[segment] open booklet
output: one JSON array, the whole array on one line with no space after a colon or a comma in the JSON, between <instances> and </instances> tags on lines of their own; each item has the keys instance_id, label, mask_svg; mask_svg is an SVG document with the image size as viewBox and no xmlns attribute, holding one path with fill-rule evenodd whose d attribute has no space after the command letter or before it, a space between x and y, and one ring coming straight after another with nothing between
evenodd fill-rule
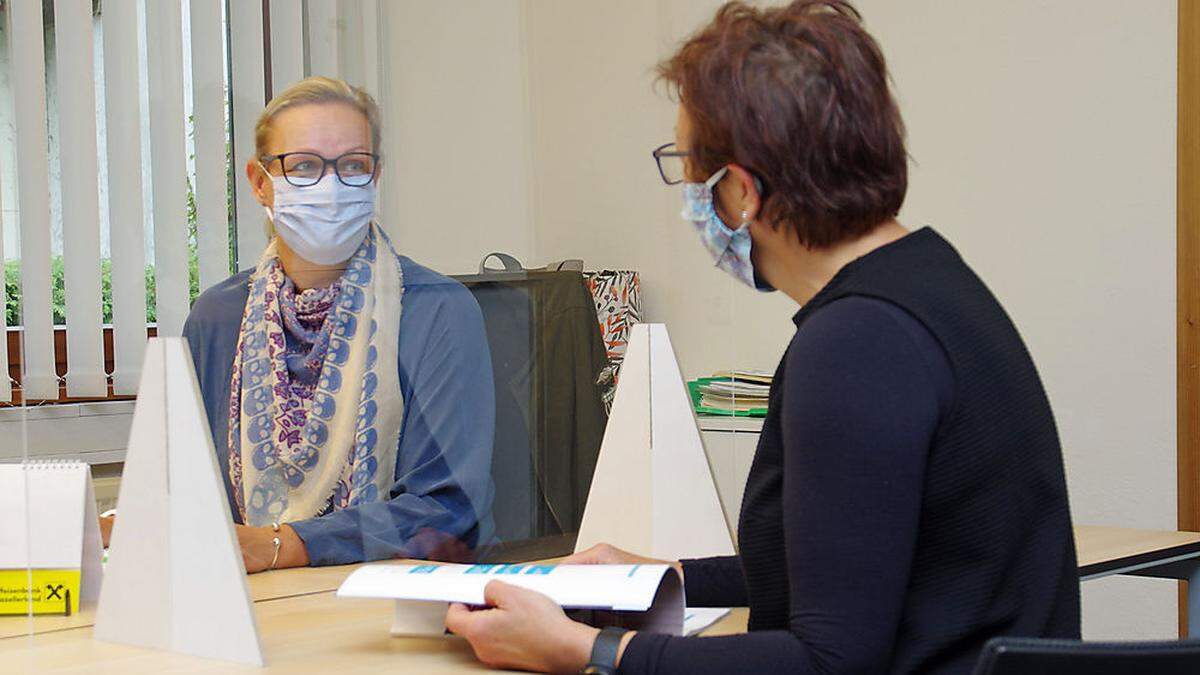
<instances>
[{"instance_id":1,"label":"open booklet","mask_svg":"<svg viewBox=\"0 0 1200 675\"><path fill-rule=\"evenodd\" d=\"M498 580L542 593L564 608L574 618L596 626L618 625L626 628L681 636L704 627L694 622L701 615L714 622L721 615L712 611L692 613L692 625L685 627L684 595L680 578L666 565L447 564L405 565L379 564L365 566L352 573L337 591L338 597L385 598L398 601L392 631L394 635L441 635L444 631L444 617L447 604L453 602L475 605L484 605L484 589L489 581Z\"/></svg>"}]
</instances>

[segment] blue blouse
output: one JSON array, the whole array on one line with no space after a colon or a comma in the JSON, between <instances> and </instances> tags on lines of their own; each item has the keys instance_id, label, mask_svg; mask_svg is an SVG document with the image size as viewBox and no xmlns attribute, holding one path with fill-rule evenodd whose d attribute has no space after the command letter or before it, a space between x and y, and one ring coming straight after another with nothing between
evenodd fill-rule
<instances>
[{"instance_id":1,"label":"blue blouse","mask_svg":"<svg viewBox=\"0 0 1200 675\"><path fill-rule=\"evenodd\" d=\"M393 484L387 500L339 510L317 518L289 523L305 543L311 565L331 565L398 557L448 557L490 542L493 533L491 464L495 420L494 389L490 355L481 312L472 294L461 284L401 256L404 290L398 353L399 380L405 407ZM239 518L228 474L228 422L232 366L248 291L249 269L206 290L194 303L183 330L190 346L220 469L235 520Z\"/></svg>"}]
</instances>

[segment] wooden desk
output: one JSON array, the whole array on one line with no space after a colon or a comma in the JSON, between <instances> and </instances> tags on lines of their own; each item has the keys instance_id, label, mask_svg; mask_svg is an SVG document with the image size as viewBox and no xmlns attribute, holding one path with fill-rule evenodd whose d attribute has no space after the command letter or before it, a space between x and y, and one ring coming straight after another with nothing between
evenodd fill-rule
<instances>
[{"instance_id":1,"label":"wooden desk","mask_svg":"<svg viewBox=\"0 0 1200 675\"><path fill-rule=\"evenodd\" d=\"M248 583L251 599L256 602L335 591L342 582L358 565L286 569L248 576ZM70 617L49 615L32 617L0 616L0 639L25 635L60 631L68 629L94 626L95 614L95 603L83 603L80 612Z\"/></svg>"},{"instance_id":2,"label":"wooden desk","mask_svg":"<svg viewBox=\"0 0 1200 675\"><path fill-rule=\"evenodd\" d=\"M474 657L468 644L460 638L392 638L389 633L394 603L382 600L338 599L331 591L258 601L255 606L267 667L264 672L296 673L359 673L400 672L423 673L472 673L486 670ZM4 672L86 672L93 668L115 673L214 673L263 672L253 667L91 640L91 627L85 627L0 640L0 669ZM746 625L746 609L737 609L705 633L714 635L744 632Z\"/></svg>"},{"instance_id":3,"label":"wooden desk","mask_svg":"<svg viewBox=\"0 0 1200 675\"><path fill-rule=\"evenodd\" d=\"M1188 532L1152 531L1094 526L1077 526L1075 530L1080 577L1084 581L1119 574L1187 581L1188 638L1200 638L1200 533Z\"/></svg>"},{"instance_id":4,"label":"wooden desk","mask_svg":"<svg viewBox=\"0 0 1200 675\"><path fill-rule=\"evenodd\" d=\"M1158 567L1182 560L1200 559L1200 533L1141 530L1096 526L1076 526L1075 531L1079 568L1081 579L1088 580L1116 574L1133 574L1149 567Z\"/></svg>"},{"instance_id":5,"label":"wooden desk","mask_svg":"<svg viewBox=\"0 0 1200 675\"><path fill-rule=\"evenodd\" d=\"M292 569L252 575L249 581L269 671L296 673L319 672L376 673L383 669L398 672L445 673L482 671L465 642L457 638L418 639L389 637L392 603L387 601L336 598L333 592L356 565L337 567ZM182 655L100 642L91 639L92 610L73 617L0 617L0 661L4 671L77 672L95 669L120 673L258 672L258 669ZM1079 525L1075 532L1082 581L1119 573L1193 580L1189 601L1195 629L1200 627L1200 533L1159 532ZM747 610L737 609L707 631L706 635L734 634L746 630Z\"/></svg>"}]
</instances>

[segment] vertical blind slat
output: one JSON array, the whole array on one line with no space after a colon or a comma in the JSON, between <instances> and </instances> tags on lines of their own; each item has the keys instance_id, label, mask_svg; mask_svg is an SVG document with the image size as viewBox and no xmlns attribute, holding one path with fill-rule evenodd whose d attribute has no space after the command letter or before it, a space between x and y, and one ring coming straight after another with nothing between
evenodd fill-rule
<instances>
[{"instance_id":1,"label":"vertical blind slat","mask_svg":"<svg viewBox=\"0 0 1200 675\"><path fill-rule=\"evenodd\" d=\"M137 0L105 0L102 16L109 222L110 227L111 277L114 353L113 390L116 395L131 395L137 392L146 339L146 313L143 193L141 166L140 104L138 80L138 36Z\"/></svg>"},{"instance_id":2,"label":"vertical blind slat","mask_svg":"<svg viewBox=\"0 0 1200 675\"><path fill-rule=\"evenodd\" d=\"M277 95L289 86L304 78L303 27L303 0L270 0L271 64L272 94Z\"/></svg>"},{"instance_id":3,"label":"vertical blind slat","mask_svg":"<svg viewBox=\"0 0 1200 675\"><path fill-rule=\"evenodd\" d=\"M155 265L156 311L159 336L179 336L189 309L186 184L187 180L182 73L182 16L179 0L157 0L146 4L146 21L149 82L150 128Z\"/></svg>"},{"instance_id":4,"label":"vertical blind slat","mask_svg":"<svg viewBox=\"0 0 1200 675\"><path fill-rule=\"evenodd\" d=\"M360 33L357 40L361 46L363 71L361 85L374 97L377 103L383 110L387 110L386 93L381 86L384 81L383 70L384 56L381 52L380 32L385 24L383 14L385 7L376 0L362 0L360 7L361 16ZM383 190L378 193L377 206L380 220L385 223L389 223L388 215L392 206L391 191ZM375 148L374 152L386 154L383 148Z\"/></svg>"},{"instance_id":5,"label":"vertical blind slat","mask_svg":"<svg viewBox=\"0 0 1200 675\"><path fill-rule=\"evenodd\" d=\"M254 151L254 125L265 104L265 85L263 39L263 20L260 2L229 2L229 23L232 69L234 175L235 179L238 269L245 269L255 264L266 242L264 226L265 214L250 188L245 177L245 168Z\"/></svg>"},{"instance_id":6,"label":"vertical blind slat","mask_svg":"<svg viewBox=\"0 0 1200 675\"><path fill-rule=\"evenodd\" d=\"M378 0L362 0L360 5L361 19L360 28L361 32L360 49L362 55L363 69L362 81L357 83L365 88L374 97L380 97L380 58L378 33L382 25Z\"/></svg>"},{"instance_id":7,"label":"vertical blind slat","mask_svg":"<svg viewBox=\"0 0 1200 675\"><path fill-rule=\"evenodd\" d=\"M353 85L364 86L364 46L362 41L365 9L361 1L355 0L355 2L337 2L337 40L339 77Z\"/></svg>"},{"instance_id":8,"label":"vertical blind slat","mask_svg":"<svg viewBox=\"0 0 1200 675\"><path fill-rule=\"evenodd\" d=\"M223 64L222 13L221 0L190 0L191 73L195 180L194 184L200 291L224 279L229 275L228 220L226 197L226 179L225 94Z\"/></svg>"},{"instance_id":9,"label":"vertical blind slat","mask_svg":"<svg viewBox=\"0 0 1200 675\"><path fill-rule=\"evenodd\" d=\"M310 75L320 75L336 78L341 77L338 55L338 1L311 1L306 4L308 15L308 39Z\"/></svg>"},{"instance_id":10,"label":"vertical blind slat","mask_svg":"<svg viewBox=\"0 0 1200 675\"><path fill-rule=\"evenodd\" d=\"M95 91L91 0L57 0L54 4L56 40L60 146L63 150L61 165L65 309L68 364L66 378L67 396L100 397L107 395L107 379L104 371L100 271L100 236Z\"/></svg>"},{"instance_id":11,"label":"vertical blind slat","mask_svg":"<svg viewBox=\"0 0 1200 675\"><path fill-rule=\"evenodd\" d=\"M51 239L44 50L41 0L10 0L8 20L9 59L12 92L21 93L12 100L15 127L17 198L20 239L23 338L22 385L25 399L58 399L58 383L55 371L51 300Z\"/></svg>"}]
</instances>

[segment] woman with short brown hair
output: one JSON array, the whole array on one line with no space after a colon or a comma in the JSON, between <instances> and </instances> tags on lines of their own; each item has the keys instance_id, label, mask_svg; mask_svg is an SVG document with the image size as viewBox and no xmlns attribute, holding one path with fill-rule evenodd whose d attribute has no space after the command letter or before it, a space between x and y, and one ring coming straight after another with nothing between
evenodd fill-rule
<instances>
[{"instance_id":1,"label":"woman with short brown hair","mask_svg":"<svg viewBox=\"0 0 1200 675\"><path fill-rule=\"evenodd\" d=\"M750 606L748 634L696 639L592 628L570 621L548 598L496 581L487 588L488 610L452 606L446 622L489 664L559 672L636 673L817 672L969 673L985 641L999 635L1078 638L1079 588L1061 451L1051 409L1026 346L1000 304L949 243L931 228L910 232L895 220L907 190L903 129L881 51L847 1L802 0L768 10L731 2L659 69L681 98L675 141L654 151L664 182L683 185L684 214L719 267L749 287L784 292L802 307L795 316L796 332L773 378L769 409L746 487L739 524L739 556L677 562L690 606ZM567 560L581 563L660 563L602 545Z\"/></svg>"}]
</instances>

